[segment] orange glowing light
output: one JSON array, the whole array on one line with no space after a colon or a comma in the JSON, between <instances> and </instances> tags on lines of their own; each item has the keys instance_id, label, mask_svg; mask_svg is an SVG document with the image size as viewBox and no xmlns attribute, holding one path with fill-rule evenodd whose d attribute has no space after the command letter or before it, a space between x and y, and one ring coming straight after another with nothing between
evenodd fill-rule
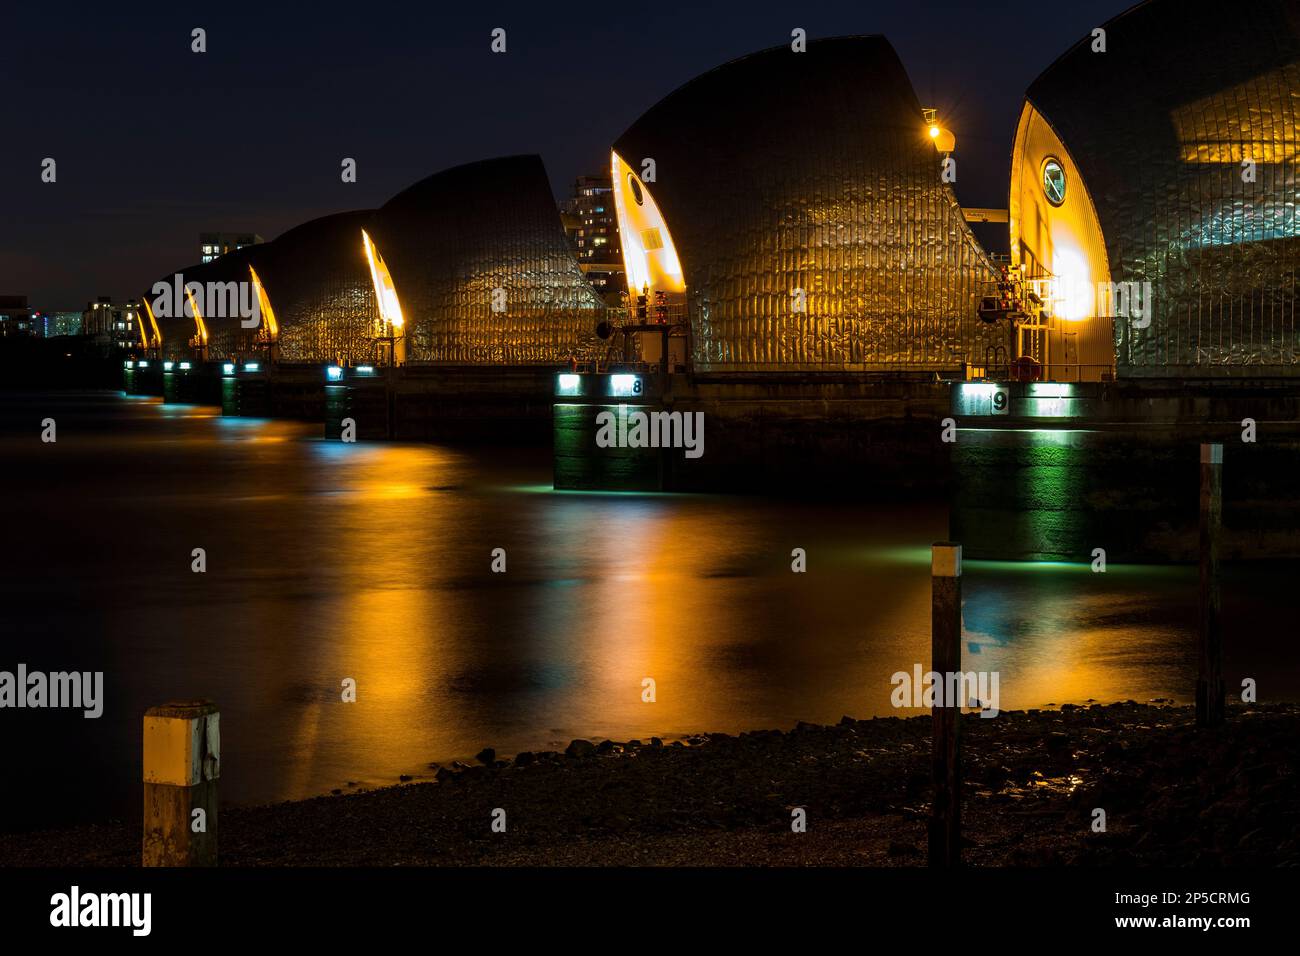
<instances>
[{"instance_id":1,"label":"orange glowing light","mask_svg":"<svg viewBox=\"0 0 1300 956\"><path fill-rule=\"evenodd\" d=\"M927 131L937 151L941 153L952 153L955 149L955 136L952 131L941 126L936 123L932 123L928 125Z\"/></svg>"},{"instance_id":2,"label":"orange glowing light","mask_svg":"<svg viewBox=\"0 0 1300 956\"><path fill-rule=\"evenodd\" d=\"M394 282L383 258L366 231L362 229L363 245L367 258L381 318L385 322L391 324L395 330L402 328L404 321Z\"/></svg>"},{"instance_id":3,"label":"orange glowing light","mask_svg":"<svg viewBox=\"0 0 1300 956\"><path fill-rule=\"evenodd\" d=\"M184 289L189 302L196 325L196 337L198 345L205 346L208 344L208 331L197 304L194 299L193 294L188 286Z\"/></svg>"},{"instance_id":4,"label":"orange glowing light","mask_svg":"<svg viewBox=\"0 0 1300 956\"><path fill-rule=\"evenodd\" d=\"M249 270L258 297L260 313L268 339L275 340L278 336L278 325L268 296L265 289L252 265L250 263Z\"/></svg>"},{"instance_id":5,"label":"orange glowing light","mask_svg":"<svg viewBox=\"0 0 1300 956\"><path fill-rule=\"evenodd\" d=\"M668 226L648 186L617 152L611 153L611 172L616 213L618 218L626 278L629 290L635 296L648 287L650 292L664 291L676 293L685 292L684 274Z\"/></svg>"},{"instance_id":6,"label":"orange glowing light","mask_svg":"<svg viewBox=\"0 0 1300 956\"><path fill-rule=\"evenodd\" d=\"M162 343L162 336L151 307L147 298L142 300L144 308L149 320L152 331L154 347L161 347Z\"/></svg>"}]
</instances>

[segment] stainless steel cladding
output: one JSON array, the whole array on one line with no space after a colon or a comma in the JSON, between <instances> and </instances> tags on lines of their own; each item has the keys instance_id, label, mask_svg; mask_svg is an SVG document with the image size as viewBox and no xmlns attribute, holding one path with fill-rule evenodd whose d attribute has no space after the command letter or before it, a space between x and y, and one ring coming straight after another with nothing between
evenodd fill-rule
<instances>
[{"instance_id":1,"label":"stainless steel cladding","mask_svg":"<svg viewBox=\"0 0 1300 956\"><path fill-rule=\"evenodd\" d=\"M960 369L964 360L984 361L988 345L1006 345L1006 336L977 319L978 296L996 272L967 226L951 188L942 178L942 161L923 121L923 111L894 49L882 36L812 40L801 54L785 46L734 60L684 85L645 113L615 144L616 155L640 174L651 159L655 176L644 183L671 235L683 274L691 326L693 364L696 371L915 371Z\"/></svg>"},{"instance_id":2,"label":"stainless steel cladding","mask_svg":"<svg viewBox=\"0 0 1300 956\"><path fill-rule=\"evenodd\" d=\"M406 360L460 364L554 364L603 356L606 346L594 333L605 307L582 272L566 240L544 166L537 155L499 158L458 167L430 176L397 195L375 213L367 229L388 268L406 322Z\"/></svg>"},{"instance_id":3,"label":"stainless steel cladding","mask_svg":"<svg viewBox=\"0 0 1300 956\"><path fill-rule=\"evenodd\" d=\"M221 308L214 308L203 290L191 300L185 286L225 288L234 283L236 301L240 293L240 284L249 282L249 265L267 246L255 246L230 252L208 263L192 265L158 278L142 297L155 321L161 336L160 353L163 358L174 360L192 360L204 354L211 360L235 359L256 354L257 329L244 329L238 311L224 307L231 300L224 295Z\"/></svg>"},{"instance_id":4,"label":"stainless steel cladding","mask_svg":"<svg viewBox=\"0 0 1300 956\"><path fill-rule=\"evenodd\" d=\"M1151 283L1150 313L1115 320L1116 367L1121 376L1297 374L1296 283L1300 260L1296 213L1297 104L1300 99L1300 5L1293 0L1260 0L1245 6L1184 0L1152 0L1104 24L1104 53L1090 36L1068 51L1035 82L1026 95L1071 153L1091 194L1105 242L1112 283Z\"/></svg>"},{"instance_id":5,"label":"stainless steel cladding","mask_svg":"<svg viewBox=\"0 0 1300 956\"><path fill-rule=\"evenodd\" d=\"M360 233L371 211L355 211L323 217L291 229L266 246L252 262L268 296L278 330L279 358L285 361L323 361L361 363L376 360L377 314L374 289Z\"/></svg>"},{"instance_id":6,"label":"stainless steel cladding","mask_svg":"<svg viewBox=\"0 0 1300 956\"><path fill-rule=\"evenodd\" d=\"M370 210L329 215L295 227L271 242L229 252L210 262L182 269L180 282L203 287L192 301L184 295L176 302L177 275L162 276L157 288L168 288L167 316L153 307L162 337L162 354L169 359L191 359L200 353L198 338L206 335L206 357L212 361L257 358L273 344L281 361L375 361L376 310L373 287L360 234L370 215ZM255 325L245 326L249 318L232 307L227 296L213 297L212 289L236 284L241 306L257 302ZM159 294L151 287L147 298L153 304ZM201 322L192 315L196 306Z\"/></svg>"}]
</instances>

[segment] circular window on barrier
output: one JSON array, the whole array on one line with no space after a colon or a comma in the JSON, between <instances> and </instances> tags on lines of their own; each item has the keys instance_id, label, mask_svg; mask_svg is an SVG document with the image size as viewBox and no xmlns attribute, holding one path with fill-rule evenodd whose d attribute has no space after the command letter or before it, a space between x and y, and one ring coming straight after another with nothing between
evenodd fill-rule
<instances>
[{"instance_id":1,"label":"circular window on barrier","mask_svg":"<svg viewBox=\"0 0 1300 956\"><path fill-rule=\"evenodd\" d=\"M1042 183L1045 195L1050 203L1055 206L1061 206L1064 200L1066 191L1066 176L1063 168L1059 160L1053 157L1046 160L1042 169Z\"/></svg>"},{"instance_id":2,"label":"circular window on barrier","mask_svg":"<svg viewBox=\"0 0 1300 956\"><path fill-rule=\"evenodd\" d=\"M643 204L644 200L643 192L638 177L632 172L628 172L627 178L636 203L639 206Z\"/></svg>"}]
</instances>

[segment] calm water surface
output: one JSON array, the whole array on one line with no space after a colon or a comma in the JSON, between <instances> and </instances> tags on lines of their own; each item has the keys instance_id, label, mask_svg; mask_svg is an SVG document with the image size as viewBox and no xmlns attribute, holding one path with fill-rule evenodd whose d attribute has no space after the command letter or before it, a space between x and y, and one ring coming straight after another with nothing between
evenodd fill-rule
<instances>
[{"instance_id":1,"label":"calm water surface","mask_svg":"<svg viewBox=\"0 0 1300 956\"><path fill-rule=\"evenodd\" d=\"M146 707L173 699L208 696L221 706L224 800L259 803L318 794L351 781L377 786L492 744L499 752L561 747L574 737L626 739L837 721L841 715L892 714L890 675L929 660L929 543L947 537L945 506L777 501L749 497L555 494L546 451L457 450L433 446L326 442L315 424L222 418L217 410L100 394L0 397L0 498L5 534L0 670L104 670L107 704L99 721L64 712L0 710L4 826L23 827L138 813L141 716ZM1097 575L1086 566L968 563L964 581L965 667L1000 671L1003 709L1094 699L1189 699L1194 680L1195 569L1116 565ZM1230 570L1224 596L1229 685L1250 674L1268 698L1300 696L1293 616L1286 612L1296 568L1273 565ZM40 443L40 419L58 422L58 443ZM807 549L808 573L789 571L794 547ZM339 701L343 678L357 680L357 704ZM191 573L191 550L206 548L208 572ZM489 570L494 547L507 551L507 573ZM645 677L656 680L657 702L641 702Z\"/></svg>"}]
</instances>

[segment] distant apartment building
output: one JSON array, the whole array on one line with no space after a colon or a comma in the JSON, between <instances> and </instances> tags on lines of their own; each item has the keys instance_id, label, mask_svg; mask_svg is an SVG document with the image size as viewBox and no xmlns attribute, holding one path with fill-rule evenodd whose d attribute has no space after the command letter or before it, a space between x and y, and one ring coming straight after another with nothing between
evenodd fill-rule
<instances>
[{"instance_id":1,"label":"distant apartment building","mask_svg":"<svg viewBox=\"0 0 1300 956\"><path fill-rule=\"evenodd\" d=\"M96 337L101 343L122 349L139 348L141 341L139 314L139 303L133 300L114 305L110 297L101 296L89 303L81 315L82 334Z\"/></svg>"},{"instance_id":2,"label":"distant apartment building","mask_svg":"<svg viewBox=\"0 0 1300 956\"><path fill-rule=\"evenodd\" d=\"M62 336L71 336L80 335L82 331L83 313L78 311L74 312L61 311L59 312L37 313L37 334L46 338Z\"/></svg>"},{"instance_id":3,"label":"distant apartment building","mask_svg":"<svg viewBox=\"0 0 1300 956\"><path fill-rule=\"evenodd\" d=\"M81 331L83 314L79 312L42 312L31 307L26 296L0 296L0 337L27 336L41 338L68 335L78 335Z\"/></svg>"},{"instance_id":4,"label":"distant apartment building","mask_svg":"<svg viewBox=\"0 0 1300 956\"><path fill-rule=\"evenodd\" d=\"M29 309L27 296L11 295L0 295L0 337L9 337L30 336L36 334L34 330L35 323L33 314Z\"/></svg>"},{"instance_id":5,"label":"distant apartment building","mask_svg":"<svg viewBox=\"0 0 1300 956\"><path fill-rule=\"evenodd\" d=\"M220 256L244 247L263 243L263 237L254 233L204 232L199 235L202 263L209 263Z\"/></svg>"},{"instance_id":6,"label":"distant apartment building","mask_svg":"<svg viewBox=\"0 0 1300 956\"><path fill-rule=\"evenodd\" d=\"M572 197L561 204L561 218L582 270L594 289L610 304L617 304L619 292L624 291L624 270L611 180L608 175L583 175L574 182Z\"/></svg>"}]
</instances>

